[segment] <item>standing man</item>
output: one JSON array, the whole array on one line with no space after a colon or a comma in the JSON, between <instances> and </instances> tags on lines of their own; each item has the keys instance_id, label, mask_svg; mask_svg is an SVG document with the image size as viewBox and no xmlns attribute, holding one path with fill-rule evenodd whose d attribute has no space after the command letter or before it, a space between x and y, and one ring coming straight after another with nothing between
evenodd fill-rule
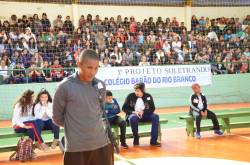
<instances>
[{"instance_id":1,"label":"standing man","mask_svg":"<svg viewBox=\"0 0 250 165\"><path fill-rule=\"evenodd\" d=\"M95 78L99 65L99 58L95 51L91 50L86 50L81 53L77 64L79 71L73 75L63 80L58 86L55 93L53 104L53 120L58 125L64 127L65 131L65 144L64 165L114 165L113 151L113 147L111 144L107 134L106 127L103 120L103 112L101 107L105 100L105 95L106 91L105 84L100 80Z\"/></svg>"},{"instance_id":2,"label":"standing man","mask_svg":"<svg viewBox=\"0 0 250 165\"><path fill-rule=\"evenodd\" d=\"M133 134L134 138L134 143L133 141L134 146L138 146L139 144L138 126L138 122L152 122L151 133L151 137L150 144L153 146L161 147L161 144L157 142L158 134L159 119L159 115L158 115L154 113L155 109L153 98L149 93L146 93L145 88L145 84L143 83L139 83L134 86L134 92L128 95L122 108L125 113L126 113L126 117L129 122L132 129Z\"/></svg>"}]
</instances>

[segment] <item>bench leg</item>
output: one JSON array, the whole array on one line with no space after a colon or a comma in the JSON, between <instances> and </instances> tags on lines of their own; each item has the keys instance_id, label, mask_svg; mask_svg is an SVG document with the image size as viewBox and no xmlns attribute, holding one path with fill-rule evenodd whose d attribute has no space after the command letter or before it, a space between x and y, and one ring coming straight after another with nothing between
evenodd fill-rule
<instances>
[{"instance_id":1,"label":"bench leg","mask_svg":"<svg viewBox=\"0 0 250 165\"><path fill-rule=\"evenodd\" d=\"M186 120L186 131L188 136L191 134L192 137L194 137L195 128L194 127L194 120L193 119L191 120Z\"/></svg>"},{"instance_id":2,"label":"bench leg","mask_svg":"<svg viewBox=\"0 0 250 165\"><path fill-rule=\"evenodd\" d=\"M119 129L120 128L116 127L114 129L113 127L114 133L114 137L116 141L117 145L119 145Z\"/></svg>"},{"instance_id":3,"label":"bench leg","mask_svg":"<svg viewBox=\"0 0 250 165\"><path fill-rule=\"evenodd\" d=\"M161 142L161 135L162 137L161 126L159 122L158 129L158 140L157 140L160 144Z\"/></svg>"},{"instance_id":4,"label":"bench leg","mask_svg":"<svg viewBox=\"0 0 250 165\"><path fill-rule=\"evenodd\" d=\"M225 132L230 133L230 119L228 118L222 118L221 121L222 127L222 131L224 132L227 131Z\"/></svg>"}]
</instances>

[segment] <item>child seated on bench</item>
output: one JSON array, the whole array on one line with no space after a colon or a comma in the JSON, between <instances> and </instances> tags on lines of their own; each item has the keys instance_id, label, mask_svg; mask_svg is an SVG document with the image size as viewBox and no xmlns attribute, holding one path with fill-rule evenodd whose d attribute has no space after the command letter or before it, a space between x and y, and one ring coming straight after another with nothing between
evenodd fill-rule
<instances>
[{"instance_id":1,"label":"child seated on bench","mask_svg":"<svg viewBox=\"0 0 250 165\"><path fill-rule=\"evenodd\" d=\"M128 149L128 144L127 146L125 136L126 134L126 121L121 118L121 117L116 114L118 114L120 113L120 109L119 105L117 101L113 96L112 92L107 90L106 92L105 109L106 114L108 119L110 123L110 125L118 125L120 128L120 139L121 145L124 149Z\"/></svg>"},{"instance_id":2,"label":"child seated on bench","mask_svg":"<svg viewBox=\"0 0 250 165\"><path fill-rule=\"evenodd\" d=\"M40 130L52 130L52 131L54 135L54 139L51 145L52 150L53 149L57 148L56 147L59 143L59 134L60 128L52 122L52 99L48 91L44 89L42 89L37 96L33 109L33 115L34 115L36 119Z\"/></svg>"},{"instance_id":3,"label":"child seated on bench","mask_svg":"<svg viewBox=\"0 0 250 165\"><path fill-rule=\"evenodd\" d=\"M151 133L151 137L150 144L153 146L159 147L162 145L157 141L158 135L159 117L160 116L155 113L154 114L155 108L153 97L148 93L146 93L145 88L145 84L143 83L139 83L134 85L134 92L128 95L122 108L125 113L126 113L126 117L129 122L132 129L133 134L134 138L134 143L133 141L134 146L138 146L139 144L138 126L138 122L152 122Z\"/></svg>"},{"instance_id":4,"label":"child seated on bench","mask_svg":"<svg viewBox=\"0 0 250 165\"><path fill-rule=\"evenodd\" d=\"M195 118L196 124L196 138L199 139L201 138L200 131L200 127L201 121L203 117L207 117L207 118L212 120L214 128L214 133L219 135L223 135L223 134L220 130L220 128L219 123L215 114L211 111L207 109L207 101L205 96L201 93L201 89L199 84L197 83L196 83L192 85L192 89L194 93L191 97L190 100L191 101L190 108L190 114Z\"/></svg>"},{"instance_id":5,"label":"child seated on bench","mask_svg":"<svg viewBox=\"0 0 250 165\"><path fill-rule=\"evenodd\" d=\"M35 138L36 139L38 143L37 145L38 149L45 151L49 150L48 149L48 147L44 142L41 136L41 132L40 128L33 115L32 114L33 103L34 91L30 90L26 90L18 100L14 107L14 110L12 120L12 124L13 128L16 133L27 133L30 139L34 142Z\"/></svg>"}]
</instances>

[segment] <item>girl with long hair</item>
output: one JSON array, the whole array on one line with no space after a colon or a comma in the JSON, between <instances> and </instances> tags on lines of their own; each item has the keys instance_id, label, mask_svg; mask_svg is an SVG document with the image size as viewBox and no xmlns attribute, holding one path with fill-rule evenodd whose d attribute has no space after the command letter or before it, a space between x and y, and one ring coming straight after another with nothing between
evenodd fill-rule
<instances>
[{"instance_id":1,"label":"girl with long hair","mask_svg":"<svg viewBox=\"0 0 250 165\"><path fill-rule=\"evenodd\" d=\"M41 130L40 130L37 122L32 114L33 101L34 91L30 90L26 90L21 96L18 100L14 107L13 117L12 120L12 124L13 128L16 133L24 133L24 132L28 134L29 138L33 141L36 139L38 143L37 147L41 150L46 151L48 150L48 147L44 142L41 136Z\"/></svg>"},{"instance_id":2,"label":"girl with long hair","mask_svg":"<svg viewBox=\"0 0 250 165\"><path fill-rule=\"evenodd\" d=\"M52 150L53 149L57 148L56 147L59 143L59 134L60 128L52 122L52 98L49 93L46 89L42 89L37 96L37 97L34 104L33 111L33 115L34 115L37 122L40 130L52 130L52 131L54 134L54 139L51 145Z\"/></svg>"}]
</instances>

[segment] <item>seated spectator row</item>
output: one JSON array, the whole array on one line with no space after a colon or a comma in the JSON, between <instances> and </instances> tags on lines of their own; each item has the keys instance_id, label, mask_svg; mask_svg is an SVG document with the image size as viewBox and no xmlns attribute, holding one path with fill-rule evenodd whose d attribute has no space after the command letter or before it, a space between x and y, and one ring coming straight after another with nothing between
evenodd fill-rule
<instances>
[{"instance_id":1,"label":"seated spectator row","mask_svg":"<svg viewBox=\"0 0 250 165\"><path fill-rule=\"evenodd\" d=\"M53 66L55 61L63 67L74 67L79 54L82 50L90 48L95 50L100 55L100 67L146 65L185 64L208 63L212 63L212 71L214 74L235 73L245 73L249 71L250 47L250 14L244 18L227 18L223 17L210 19L204 17L198 18L194 15L191 20L191 31L187 31L184 22L179 22L175 17L164 20L161 16L155 21L152 16L142 22L138 21L132 15L130 18L119 15L116 18L112 17L102 19L98 14L93 19L91 14L80 17L77 28L76 29L68 15L64 21L60 15L52 22L47 18L47 14L43 13L41 19L37 13L30 17L23 15L20 19L16 15L12 15L9 20L4 20L0 25L0 58L4 61L0 68L1 70L14 69L19 65L25 69L34 67L41 68L49 66ZM6 71L0 71L1 74L4 78Z\"/></svg>"},{"instance_id":2,"label":"seated spectator row","mask_svg":"<svg viewBox=\"0 0 250 165\"><path fill-rule=\"evenodd\" d=\"M14 68L10 70L7 70L7 67L4 60L1 60L0 64L0 68L6 69L0 71L0 76L2 76L2 79L3 83L14 84L25 83L40 82L38 83L47 82L57 82L62 80L63 78L68 76L75 72L75 68L73 67L68 68L64 68L59 64L59 60L57 59L56 58L50 66L48 61L43 61L43 66L41 67L37 67L39 66L35 63L31 63L31 65L29 68L25 69L20 61L17 61L17 62Z\"/></svg>"}]
</instances>

